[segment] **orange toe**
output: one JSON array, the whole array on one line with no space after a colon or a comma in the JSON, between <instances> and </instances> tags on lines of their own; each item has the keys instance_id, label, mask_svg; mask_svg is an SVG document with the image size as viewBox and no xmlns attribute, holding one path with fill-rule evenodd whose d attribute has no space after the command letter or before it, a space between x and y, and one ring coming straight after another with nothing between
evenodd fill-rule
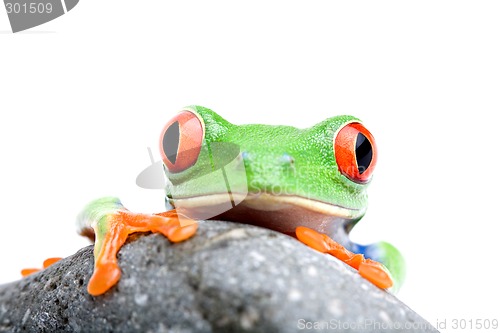
<instances>
[{"instance_id":1,"label":"orange toe","mask_svg":"<svg viewBox=\"0 0 500 333\"><path fill-rule=\"evenodd\" d=\"M190 238L196 233L198 224L197 223L193 224L187 225L183 227L178 227L171 229L171 230L168 235L168 239L174 243L179 242L186 240Z\"/></svg>"},{"instance_id":2,"label":"orange toe","mask_svg":"<svg viewBox=\"0 0 500 333\"><path fill-rule=\"evenodd\" d=\"M303 243L312 248L323 253L329 252L329 247L322 234L312 229L302 226L298 226L295 231L297 238Z\"/></svg>"},{"instance_id":3,"label":"orange toe","mask_svg":"<svg viewBox=\"0 0 500 333\"><path fill-rule=\"evenodd\" d=\"M102 264L96 267L92 276L88 283L87 290L91 295L96 296L103 294L118 282L121 276L120 270L116 264Z\"/></svg>"},{"instance_id":4,"label":"orange toe","mask_svg":"<svg viewBox=\"0 0 500 333\"><path fill-rule=\"evenodd\" d=\"M393 283L392 277L391 277L390 273L386 270L384 266L377 262L369 259L367 259L359 265L359 274L363 277L371 282L380 288L385 289L392 287Z\"/></svg>"},{"instance_id":5,"label":"orange toe","mask_svg":"<svg viewBox=\"0 0 500 333\"><path fill-rule=\"evenodd\" d=\"M51 265L61 260L63 258L57 257L54 257L46 259L43 263L43 268L46 268Z\"/></svg>"},{"instance_id":6,"label":"orange toe","mask_svg":"<svg viewBox=\"0 0 500 333\"><path fill-rule=\"evenodd\" d=\"M352 257L344 261L346 263L350 266L357 270L359 270L359 268L362 262L365 260L364 255L360 254L354 254Z\"/></svg>"},{"instance_id":7,"label":"orange toe","mask_svg":"<svg viewBox=\"0 0 500 333\"><path fill-rule=\"evenodd\" d=\"M23 269L21 270L21 274L24 278L25 277L32 274L37 272L41 270L42 269L34 268L26 268L28 269Z\"/></svg>"}]
</instances>

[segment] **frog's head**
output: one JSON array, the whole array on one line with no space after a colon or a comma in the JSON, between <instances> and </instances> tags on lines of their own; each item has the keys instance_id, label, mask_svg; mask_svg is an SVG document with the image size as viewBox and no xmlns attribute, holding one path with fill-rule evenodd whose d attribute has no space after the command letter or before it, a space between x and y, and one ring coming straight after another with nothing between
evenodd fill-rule
<instances>
[{"instance_id":1,"label":"frog's head","mask_svg":"<svg viewBox=\"0 0 500 333\"><path fill-rule=\"evenodd\" d=\"M338 116L327 119L308 129L298 129L290 126L246 125L238 126L230 123L209 109L198 106L192 106L184 109L168 122L161 133L160 146L166 174L171 183L167 186L167 203L179 210L183 210L197 218L215 217L261 225L291 234L297 225L307 226L329 234L341 225L349 229L364 214L367 204L366 189L370 181L377 159L377 152L373 137L357 118L350 116ZM337 220L342 223L330 223Z\"/></svg>"}]
</instances>

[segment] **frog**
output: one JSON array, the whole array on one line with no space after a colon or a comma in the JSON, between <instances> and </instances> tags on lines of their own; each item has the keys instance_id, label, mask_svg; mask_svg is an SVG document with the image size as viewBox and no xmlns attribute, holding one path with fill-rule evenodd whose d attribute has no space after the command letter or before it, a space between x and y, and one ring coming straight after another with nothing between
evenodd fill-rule
<instances>
[{"instance_id":1,"label":"frog","mask_svg":"<svg viewBox=\"0 0 500 333\"><path fill-rule=\"evenodd\" d=\"M77 217L78 233L94 241L94 270L87 286L88 293L97 296L104 294L119 282L121 275L117 257L118 252L131 234L142 232L161 233L172 243L187 241L196 235L200 219L221 220L249 224L273 230L293 237L313 250L335 257L353 268L364 278L380 288L396 292L402 284L405 276L405 263L402 254L390 243L382 242L366 245L358 244L350 240L349 233L367 212L367 189L372 180L378 157L378 150L373 136L358 118L348 115L333 116L306 129L283 125L250 124L234 125L209 108L195 105L183 108L165 124L161 132L159 143L165 177L168 181L165 186L165 212L150 214L130 212L117 197L105 197L90 202ZM50 257L44 264L44 268L60 259ZM39 269L23 270L23 275L33 274Z\"/></svg>"}]
</instances>

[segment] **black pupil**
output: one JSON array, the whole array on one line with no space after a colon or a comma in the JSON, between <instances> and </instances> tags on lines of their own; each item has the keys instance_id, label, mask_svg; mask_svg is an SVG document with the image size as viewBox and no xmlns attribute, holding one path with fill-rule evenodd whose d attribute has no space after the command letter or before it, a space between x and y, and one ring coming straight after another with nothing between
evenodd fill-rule
<instances>
[{"instance_id":1,"label":"black pupil","mask_svg":"<svg viewBox=\"0 0 500 333\"><path fill-rule=\"evenodd\" d=\"M372 146L369 140L362 133L358 133L356 143L356 156L358 171L360 175L364 173L368 168L372 160Z\"/></svg>"},{"instance_id":2,"label":"black pupil","mask_svg":"<svg viewBox=\"0 0 500 333\"><path fill-rule=\"evenodd\" d=\"M175 164L177 156L179 144L180 135L179 128L179 122L177 121L170 125L165 134L163 138L163 149L166 156L171 163Z\"/></svg>"}]
</instances>

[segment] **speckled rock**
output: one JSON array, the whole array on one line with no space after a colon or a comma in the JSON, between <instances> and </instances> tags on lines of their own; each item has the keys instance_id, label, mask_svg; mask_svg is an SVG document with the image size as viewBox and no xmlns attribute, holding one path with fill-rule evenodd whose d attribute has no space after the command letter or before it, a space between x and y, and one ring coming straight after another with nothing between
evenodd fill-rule
<instances>
[{"instance_id":1,"label":"speckled rock","mask_svg":"<svg viewBox=\"0 0 500 333\"><path fill-rule=\"evenodd\" d=\"M119 262L123 273L120 282L104 295L95 298L86 293L86 286L93 269L92 245L42 271L16 282L0 286L0 332L295 332L306 331L369 332L394 331L403 332L437 332L433 327L391 294L374 286L362 278L351 268L332 257L312 250L291 237L258 227L217 221L202 221L196 236L188 241L173 245L161 235L141 235L128 242L119 252Z\"/></svg>"}]
</instances>

